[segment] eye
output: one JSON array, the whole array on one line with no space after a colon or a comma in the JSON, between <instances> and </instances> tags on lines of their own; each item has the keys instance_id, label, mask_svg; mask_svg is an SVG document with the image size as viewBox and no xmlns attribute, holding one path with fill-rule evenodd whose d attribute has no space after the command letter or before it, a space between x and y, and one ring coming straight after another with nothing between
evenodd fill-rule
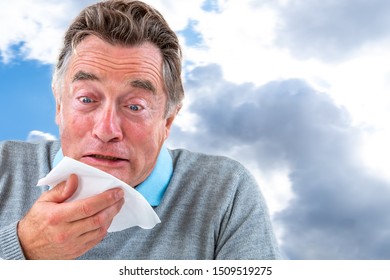
<instances>
[{"instance_id":1,"label":"eye","mask_svg":"<svg viewBox=\"0 0 390 280\"><path fill-rule=\"evenodd\" d=\"M134 112L138 112L138 111L142 110L142 107L138 105L132 104L128 106L129 109Z\"/></svg>"},{"instance_id":2,"label":"eye","mask_svg":"<svg viewBox=\"0 0 390 280\"><path fill-rule=\"evenodd\" d=\"M94 101L94 100L88 97L82 96L84 97L80 97L79 99L82 103L86 104L93 103Z\"/></svg>"}]
</instances>

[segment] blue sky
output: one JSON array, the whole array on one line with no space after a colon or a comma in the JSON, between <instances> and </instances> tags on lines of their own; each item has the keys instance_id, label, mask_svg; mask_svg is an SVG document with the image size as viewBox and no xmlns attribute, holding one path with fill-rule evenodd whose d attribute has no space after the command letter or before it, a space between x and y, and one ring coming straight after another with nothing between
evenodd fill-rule
<instances>
[{"instance_id":1,"label":"blue sky","mask_svg":"<svg viewBox=\"0 0 390 280\"><path fill-rule=\"evenodd\" d=\"M0 140L26 140L29 133L34 130L43 131L58 136L58 130L55 121L55 106L54 99L51 92L51 79L52 65L43 65L36 61L31 61L15 60L8 64L0 63L0 90L2 97L2 101L0 107Z\"/></svg>"},{"instance_id":2,"label":"blue sky","mask_svg":"<svg viewBox=\"0 0 390 280\"><path fill-rule=\"evenodd\" d=\"M390 67L386 61L390 61L390 17L390 2L383 0L363 1L341 0L316 1L296 0L195 0L190 2L170 0L150 0L150 4L156 6L179 35L184 51L184 83L186 94L185 104L174 124L168 144L172 148L181 147L202 152L225 155L240 161L253 173L267 201L281 247L286 256L293 259L390 259L390 222L387 214L390 210L390 125ZM0 95L2 99L0 107L0 140L11 139L26 140L31 131L40 131L48 137L59 137L54 120L55 114L54 100L50 89L52 69L65 28L82 7L95 1L21 0L0 4Z\"/></svg>"}]
</instances>

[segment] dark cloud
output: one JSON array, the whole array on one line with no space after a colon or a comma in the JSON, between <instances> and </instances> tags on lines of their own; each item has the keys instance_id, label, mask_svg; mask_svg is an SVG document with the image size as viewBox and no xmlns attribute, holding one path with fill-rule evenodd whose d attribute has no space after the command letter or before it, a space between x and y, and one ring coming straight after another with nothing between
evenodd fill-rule
<instances>
[{"instance_id":1,"label":"dark cloud","mask_svg":"<svg viewBox=\"0 0 390 280\"><path fill-rule=\"evenodd\" d=\"M292 0L284 7L280 9L279 20L283 23L278 33L277 42L280 45L289 48L292 53L301 58L307 58L316 57L327 61L343 59L368 42L379 40L384 37L389 38L390 34L389 30L390 24L390 1L384 0L354 0L356 1L344 0L310 1L298 0Z\"/></svg>"},{"instance_id":2,"label":"dark cloud","mask_svg":"<svg viewBox=\"0 0 390 280\"><path fill-rule=\"evenodd\" d=\"M282 249L292 259L390 259L390 219L387 214L390 210L390 185L370 175L359 162L357 157L360 135L358 130L352 127L347 112L342 108L338 107L328 95L317 92L303 81L295 79L271 82L259 88L251 84L234 84L223 80L220 68L214 64L204 67L196 68L187 79L186 86L187 95L196 100L190 106L191 112L197 114L199 121L196 132L184 132L175 126L171 136L173 145L209 153L230 155L240 153L240 147L245 147L245 161L254 162L263 170L276 168L283 163L287 163L291 171L290 178L295 196L288 208L275 215L275 224L283 226L284 232Z\"/></svg>"}]
</instances>

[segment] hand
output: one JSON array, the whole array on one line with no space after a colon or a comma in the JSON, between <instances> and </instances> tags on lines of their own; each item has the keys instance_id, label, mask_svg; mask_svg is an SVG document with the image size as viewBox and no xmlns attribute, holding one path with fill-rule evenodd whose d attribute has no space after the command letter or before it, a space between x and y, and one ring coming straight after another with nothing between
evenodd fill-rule
<instances>
[{"instance_id":1,"label":"hand","mask_svg":"<svg viewBox=\"0 0 390 280\"><path fill-rule=\"evenodd\" d=\"M106 234L114 216L118 213L124 202L124 192L119 188L114 188L92 197L76 201L68 202L64 202L76 191L78 184L78 180L76 175L72 174L67 181L44 193L34 204L27 214L18 224L18 236L25 255L27 259L73 259L83 254L92 248L102 240Z\"/></svg>"}]
</instances>

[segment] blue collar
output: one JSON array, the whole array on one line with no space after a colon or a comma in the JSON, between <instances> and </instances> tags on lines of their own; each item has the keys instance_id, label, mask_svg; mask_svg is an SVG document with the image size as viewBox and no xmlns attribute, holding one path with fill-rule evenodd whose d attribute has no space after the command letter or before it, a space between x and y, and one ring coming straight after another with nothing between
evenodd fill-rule
<instances>
[{"instance_id":1,"label":"blue collar","mask_svg":"<svg viewBox=\"0 0 390 280\"><path fill-rule=\"evenodd\" d=\"M172 158L167 148L163 144L155 166L151 173L142 183L138 185L135 189L144 196L151 206L158 206L160 203L165 192L167 188L173 173L173 165ZM61 161L63 157L62 149L60 149L55 156L53 163L53 167L57 165Z\"/></svg>"}]
</instances>

